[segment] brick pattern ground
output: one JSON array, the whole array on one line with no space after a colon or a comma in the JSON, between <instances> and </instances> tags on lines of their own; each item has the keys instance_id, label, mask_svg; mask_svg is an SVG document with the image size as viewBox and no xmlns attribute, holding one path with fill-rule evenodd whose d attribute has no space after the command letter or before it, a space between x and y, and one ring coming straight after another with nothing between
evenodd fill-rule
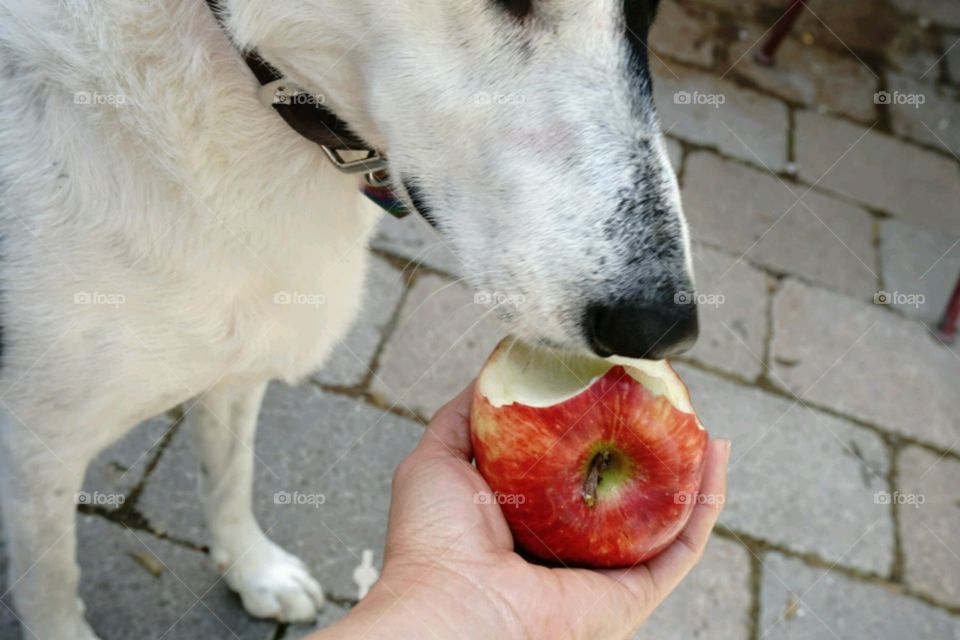
<instances>
[{"instance_id":1,"label":"brick pattern ground","mask_svg":"<svg viewBox=\"0 0 960 640\"><path fill-rule=\"evenodd\" d=\"M861 4L812 0L783 48L778 68L762 68L753 58L758 41L778 15L783 0L663 0L662 19L651 38L656 94L689 218L700 294L704 294L701 340L678 366L709 429L734 441L728 508L701 564L637 637L726 640L817 638L960 638L960 396L960 349L947 349L931 333L960 268L960 10L955 0L888 0ZM123 495L123 507L84 506L78 522L83 592L93 624L104 638L220 638L294 640L345 615L358 597L351 573L366 548L380 564L392 468L415 445L426 417L470 379L501 333L482 301L460 282L461 262L421 219L385 219L376 235L363 314L326 367L298 387L270 386L261 417L254 508L275 539L301 555L325 585L331 601L315 625L287 627L248 618L206 560L206 536L194 494L198 473L178 411L150 420L98 457L83 488L90 495ZM0 598L0 639L20 637L7 593ZM320 505L286 505L277 494L323 495ZM0 539L0 576L7 565Z\"/></svg>"}]
</instances>

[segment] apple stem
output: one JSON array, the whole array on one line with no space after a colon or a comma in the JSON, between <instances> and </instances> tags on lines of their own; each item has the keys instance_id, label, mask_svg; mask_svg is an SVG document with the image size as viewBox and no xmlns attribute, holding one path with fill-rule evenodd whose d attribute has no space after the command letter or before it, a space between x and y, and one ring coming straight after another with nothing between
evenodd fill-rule
<instances>
[{"instance_id":1,"label":"apple stem","mask_svg":"<svg viewBox=\"0 0 960 640\"><path fill-rule=\"evenodd\" d=\"M597 497L597 488L602 479L600 475L603 470L608 466L611 457L609 451L603 451L596 454L591 461L588 473L582 488L581 494L586 505L591 508L595 506Z\"/></svg>"}]
</instances>

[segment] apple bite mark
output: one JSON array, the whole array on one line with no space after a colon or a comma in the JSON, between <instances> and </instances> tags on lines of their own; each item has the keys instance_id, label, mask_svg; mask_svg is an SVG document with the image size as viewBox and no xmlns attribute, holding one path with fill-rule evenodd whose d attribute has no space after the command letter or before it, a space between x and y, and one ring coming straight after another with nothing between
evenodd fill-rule
<instances>
[{"instance_id":1,"label":"apple bite mark","mask_svg":"<svg viewBox=\"0 0 960 640\"><path fill-rule=\"evenodd\" d=\"M598 567L629 566L655 555L676 538L692 512L700 482L708 436L694 413L684 384L666 362L611 361L532 348L512 340L504 340L493 353L478 379L471 417L471 434L477 467L495 493L513 497L502 508L517 545L547 561Z\"/></svg>"}]
</instances>

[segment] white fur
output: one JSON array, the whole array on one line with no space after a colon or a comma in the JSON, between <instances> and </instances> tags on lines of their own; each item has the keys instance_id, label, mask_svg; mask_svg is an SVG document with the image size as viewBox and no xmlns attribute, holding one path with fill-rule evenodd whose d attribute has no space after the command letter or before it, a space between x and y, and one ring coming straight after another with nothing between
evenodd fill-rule
<instances>
[{"instance_id":1,"label":"white fur","mask_svg":"<svg viewBox=\"0 0 960 640\"><path fill-rule=\"evenodd\" d=\"M357 192L357 179L337 173L321 152L256 100L257 83L202 0L131 2L127 0L2 0L0 14L0 312L4 348L0 362L0 487L16 605L26 628L42 640L94 639L77 599L73 503L88 461L136 423L196 396L189 421L206 474L203 497L211 538L211 555L251 614L293 621L312 619L323 596L300 562L265 539L250 510L253 434L264 386L273 377L294 382L319 366L357 313L366 266L366 242L379 212ZM551 0L543 3L557 29L532 28L525 35L479 0L446 2L438 0L234 0L228 3L228 26L239 46L253 46L296 82L323 93L329 106L370 142L388 151L394 176L413 175L443 215L438 221L475 284L490 291L523 293L529 304L507 317L515 332L573 347L584 347L577 318L584 297L617 280L628 256L601 229L623 187L636 179L638 168L622 165L623 152L639 140L653 140L659 166L667 159L654 119L636 118L624 67L616 1ZM672 172L653 180L681 217ZM75 104L82 94L122 97L123 105ZM595 270L598 253L609 259L604 273ZM281 304L284 295L319 304Z\"/></svg>"}]
</instances>

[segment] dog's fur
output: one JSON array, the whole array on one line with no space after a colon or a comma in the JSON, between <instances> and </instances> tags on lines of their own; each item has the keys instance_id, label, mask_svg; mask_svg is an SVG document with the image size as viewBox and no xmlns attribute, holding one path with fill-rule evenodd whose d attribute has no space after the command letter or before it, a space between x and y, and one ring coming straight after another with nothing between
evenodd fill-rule
<instances>
[{"instance_id":1,"label":"dog's fur","mask_svg":"<svg viewBox=\"0 0 960 640\"><path fill-rule=\"evenodd\" d=\"M74 556L74 504L88 461L140 421L196 396L187 420L204 468L202 493L213 559L251 614L293 621L312 619L323 596L301 563L265 538L250 510L255 420L267 381L279 378L293 383L320 365L352 321L361 297L368 237L380 213L358 193L356 179L338 173L314 144L300 137L256 98L257 84L235 47L252 47L295 82L323 94L327 105L373 146L387 150L393 175L431 215L477 288L524 295L525 304L503 315L512 332L573 350L587 348L580 323L586 303L689 284L690 272L685 223L652 103L644 44L655 1L625 0L231 0L223 2L224 30L202 0L3 0L0 4L0 238L0 486L15 601L24 626L41 640L94 639L76 597L79 575ZM314 296L324 304L276 304L277 295Z\"/></svg>"}]
</instances>

